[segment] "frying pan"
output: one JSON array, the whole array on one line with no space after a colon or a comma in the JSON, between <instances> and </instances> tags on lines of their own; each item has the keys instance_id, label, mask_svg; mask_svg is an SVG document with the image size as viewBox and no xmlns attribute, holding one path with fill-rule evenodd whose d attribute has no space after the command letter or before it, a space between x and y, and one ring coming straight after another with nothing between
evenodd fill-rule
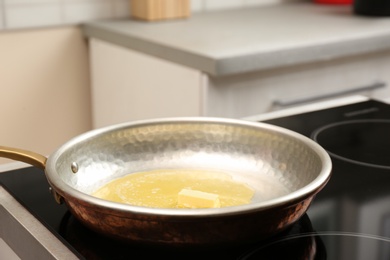
<instances>
[{"instance_id":1,"label":"frying pan","mask_svg":"<svg viewBox=\"0 0 390 260\"><path fill-rule=\"evenodd\" d=\"M43 169L55 199L59 203L65 203L72 214L83 224L93 230L115 239L126 242L177 247L227 245L261 240L277 234L287 228L300 218L307 210L315 196L326 184L331 176L331 161L329 155L320 145L308 138L290 130L268 124L234 119L205 117L177 117L135 121L106 127L87 132L68 141L47 157L30 151L0 146L0 156L25 162ZM245 183L256 191L249 204L228 207L191 209L142 207L100 199L91 195L92 192L110 181L132 173L148 171L157 169L190 169L223 171L229 173L233 179Z\"/></svg>"}]
</instances>

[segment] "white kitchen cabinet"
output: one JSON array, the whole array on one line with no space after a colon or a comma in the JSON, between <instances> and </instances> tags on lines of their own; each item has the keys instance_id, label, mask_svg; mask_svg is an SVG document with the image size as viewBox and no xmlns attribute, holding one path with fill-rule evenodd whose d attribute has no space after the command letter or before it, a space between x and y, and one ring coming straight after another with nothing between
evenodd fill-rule
<instances>
[{"instance_id":1,"label":"white kitchen cabinet","mask_svg":"<svg viewBox=\"0 0 390 260\"><path fill-rule=\"evenodd\" d=\"M203 95L202 90L204 83L202 82L203 74L199 71L159 59L99 40L91 39L90 44L92 88L93 126L97 127L134 120L150 118L174 116L195 116L204 114L202 106Z\"/></svg>"},{"instance_id":2,"label":"white kitchen cabinet","mask_svg":"<svg viewBox=\"0 0 390 260\"><path fill-rule=\"evenodd\" d=\"M390 91L388 85L390 81L390 51L376 52L319 62L294 65L224 76L213 76L205 72L146 54L102 40L90 38L90 49L92 84L93 122L95 128L128 121L160 117L193 116L212 116L236 118L240 118L286 108L304 103L308 103L351 94L361 94L376 98L390 97Z\"/></svg>"},{"instance_id":3,"label":"white kitchen cabinet","mask_svg":"<svg viewBox=\"0 0 390 260\"><path fill-rule=\"evenodd\" d=\"M218 78L210 77L208 81L207 94L206 115L213 115L233 117L244 117L287 108L295 106L353 94L361 94L370 97L379 97L390 96L390 90L387 86L390 81L390 52L358 56L330 61L312 63L240 75Z\"/></svg>"}]
</instances>

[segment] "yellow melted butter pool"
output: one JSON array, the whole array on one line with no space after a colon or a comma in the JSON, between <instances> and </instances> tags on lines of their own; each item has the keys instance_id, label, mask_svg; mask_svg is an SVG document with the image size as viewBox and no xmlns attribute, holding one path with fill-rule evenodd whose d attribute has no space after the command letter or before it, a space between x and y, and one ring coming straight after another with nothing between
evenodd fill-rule
<instances>
[{"instance_id":1,"label":"yellow melted butter pool","mask_svg":"<svg viewBox=\"0 0 390 260\"><path fill-rule=\"evenodd\" d=\"M106 200L140 206L163 208L178 208L178 193L183 189L191 189L219 195L221 207L233 206L247 204L250 202L254 194L254 190L246 184L233 180L231 175L227 173L201 170L182 170L157 170L145 172L133 173L112 181L95 191L92 195Z\"/></svg>"}]
</instances>

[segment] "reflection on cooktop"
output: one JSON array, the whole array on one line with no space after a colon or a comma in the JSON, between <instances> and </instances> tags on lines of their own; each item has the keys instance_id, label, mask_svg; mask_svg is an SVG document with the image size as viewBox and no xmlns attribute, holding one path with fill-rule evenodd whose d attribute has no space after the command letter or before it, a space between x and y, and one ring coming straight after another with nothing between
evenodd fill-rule
<instances>
[{"instance_id":1,"label":"reflection on cooktop","mask_svg":"<svg viewBox=\"0 0 390 260\"><path fill-rule=\"evenodd\" d=\"M312 138L328 151L331 156L349 162L366 166L386 169L390 169L390 120L380 119L369 119L365 120L353 120L343 121L326 125L313 132Z\"/></svg>"},{"instance_id":2,"label":"reflection on cooktop","mask_svg":"<svg viewBox=\"0 0 390 260\"><path fill-rule=\"evenodd\" d=\"M132 255L137 255L141 256L145 259L149 259L153 258L157 255L160 257L175 257L175 259L238 259L243 253L276 240L291 236L298 235L302 233L314 232L309 217L305 215L289 228L285 231L266 241L257 242L236 247L200 248L178 248L170 249L158 247L137 245L113 240L88 229L68 212L63 217L59 230L60 235L66 239L77 251L87 259L112 259L114 253L116 260L127 259ZM297 246L296 251L305 251L308 244L304 243Z\"/></svg>"},{"instance_id":3,"label":"reflection on cooktop","mask_svg":"<svg viewBox=\"0 0 390 260\"><path fill-rule=\"evenodd\" d=\"M319 233L312 233L290 236L280 239L259 247L253 250L248 252L239 259L244 260L255 260L288 259L323 260L327 259L338 260L352 259L357 260L363 260L367 259L374 260L386 260L390 259L390 239L385 237L372 236L364 234L335 232L323 232ZM361 245L370 245L369 250L362 250Z\"/></svg>"},{"instance_id":4,"label":"reflection on cooktop","mask_svg":"<svg viewBox=\"0 0 390 260\"><path fill-rule=\"evenodd\" d=\"M327 252L320 237L315 237L315 232L312 227L312 225L308 216L304 215L300 220L300 224L292 228L294 231L284 235L285 236L279 236L269 241L254 246L239 257L239 260L256 260L292 259L296 260L303 259L327 259Z\"/></svg>"}]
</instances>

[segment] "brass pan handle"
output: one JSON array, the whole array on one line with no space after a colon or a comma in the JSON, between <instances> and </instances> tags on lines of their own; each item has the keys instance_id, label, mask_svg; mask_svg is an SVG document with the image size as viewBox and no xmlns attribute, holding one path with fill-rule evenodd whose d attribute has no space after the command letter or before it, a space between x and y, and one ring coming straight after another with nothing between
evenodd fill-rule
<instances>
[{"instance_id":1,"label":"brass pan handle","mask_svg":"<svg viewBox=\"0 0 390 260\"><path fill-rule=\"evenodd\" d=\"M0 157L2 157L18 161L24 162L31 165L35 166L43 170L45 170L47 158L44 156L40 154L30 151L17 148L8 147L4 146L0 146Z\"/></svg>"},{"instance_id":2,"label":"brass pan handle","mask_svg":"<svg viewBox=\"0 0 390 260\"><path fill-rule=\"evenodd\" d=\"M47 157L44 156L40 154L30 151L17 148L8 147L4 146L0 146L0 157L6 158L18 161L24 162L31 165L43 170L45 170L46 166ZM55 199L58 204L62 204L63 200L63 197L56 192L55 190L50 187L50 190Z\"/></svg>"}]
</instances>

